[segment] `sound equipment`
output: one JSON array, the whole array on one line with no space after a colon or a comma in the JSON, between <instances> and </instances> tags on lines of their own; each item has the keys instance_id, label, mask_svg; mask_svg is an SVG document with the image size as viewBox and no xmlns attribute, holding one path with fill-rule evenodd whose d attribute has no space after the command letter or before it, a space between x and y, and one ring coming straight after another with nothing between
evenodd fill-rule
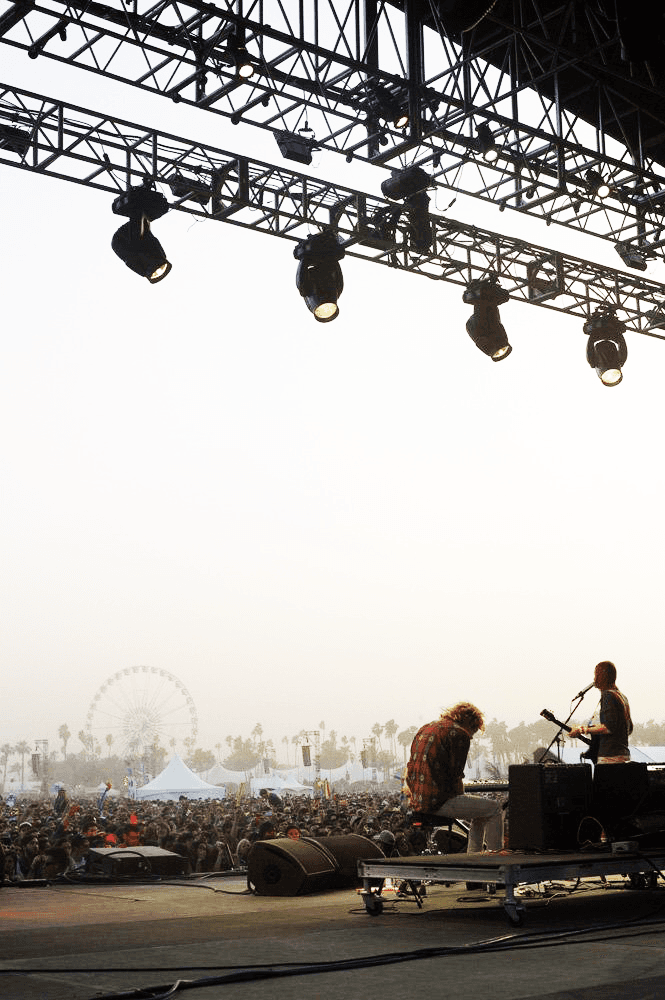
<instances>
[{"instance_id":1,"label":"sound equipment","mask_svg":"<svg viewBox=\"0 0 665 1000\"><path fill-rule=\"evenodd\" d=\"M578 830L581 820L589 815L592 796L592 768L585 764L572 765L556 764L528 764L509 766L509 805L508 809L509 843L511 850L547 849L560 850L570 850L578 847Z\"/></svg>"},{"instance_id":2,"label":"sound equipment","mask_svg":"<svg viewBox=\"0 0 665 1000\"><path fill-rule=\"evenodd\" d=\"M630 761L616 764L599 764L594 768L593 791L593 813L603 825L610 840L629 839L636 835L649 834L661 844L665 838L665 770L650 770L645 762Z\"/></svg>"},{"instance_id":3,"label":"sound equipment","mask_svg":"<svg viewBox=\"0 0 665 1000\"><path fill-rule=\"evenodd\" d=\"M186 873L188 866L188 860L178 854L152 846L139 846L128 848L91 848L87 857L86 869L88 873L124 878L176 877Z\"/></svg>"},{"instance_id":4,"label":"sound equipment","mask_svg":"<svg viewBox=\"0 0 665 1000\"><path fill-rule=\"evenodd\" d=\"M354 886L359 883L357 868L358 860L384 858L383 853L376 843L360 835L351 834L322 838L301 837L298 841L282 838L254 842L248 856L248 883L257 894L269 896L292 896Z\"/></svg>"}]
</instances>

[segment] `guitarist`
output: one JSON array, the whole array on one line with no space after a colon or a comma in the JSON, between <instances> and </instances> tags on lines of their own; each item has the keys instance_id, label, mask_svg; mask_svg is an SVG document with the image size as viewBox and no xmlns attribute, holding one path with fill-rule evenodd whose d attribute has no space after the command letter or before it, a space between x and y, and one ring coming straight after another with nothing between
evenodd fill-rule
<instances>
[{"instance_id":1,"label":"guitarist","mask_svg":"<svg viewBox=\"0 0 665 1000\"><path fill-rule=\"evenodd\" d=\"M602 661L596 665L594 675L594 686L601 692L599 721L576 727L569 732L571 737L582 735L599 738L597 763L623 763L630 760L628 739L633 730L628 700L618 689L616 685L617 670L611 661Z\"/></svg>"}]
</instances>

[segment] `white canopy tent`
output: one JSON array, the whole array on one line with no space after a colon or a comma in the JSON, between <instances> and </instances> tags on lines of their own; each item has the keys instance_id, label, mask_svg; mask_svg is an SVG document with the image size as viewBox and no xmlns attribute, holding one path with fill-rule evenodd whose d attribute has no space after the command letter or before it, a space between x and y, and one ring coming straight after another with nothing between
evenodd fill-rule
<instances>
[{"instance_id":1,"label":"white canopy tent","mask_svg":"<svg viewBox=\"0 0 665 1000\"><path fill-rule=\"evenodd\" d=\"M162 801L176 800L183 796L189 799L220 799L225 797L225 789L205 782L183 763L180 757L176 754L162 772L150 782L136 790L135 797L140 800L145 799Z\"/></svg>"}]
</instances>

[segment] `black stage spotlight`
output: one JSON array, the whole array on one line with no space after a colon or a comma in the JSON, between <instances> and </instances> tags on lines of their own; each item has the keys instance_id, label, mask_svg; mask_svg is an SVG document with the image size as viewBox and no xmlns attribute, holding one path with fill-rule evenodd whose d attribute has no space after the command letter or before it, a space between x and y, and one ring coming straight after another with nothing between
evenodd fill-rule
<instances>
[{"instance_id":1,"label":"black stage spotlight","mask_svg":"<svg viewBox=\"0 0 665 1000\"><path fill-rule=\"evenodd\" d=\"M412 166L396 172L389 178L383 181L381 185L381 190L385 198L396 201L403 200L425 191L432 181L431 176L423 169L417 166Z\"/></svg>"},{"instance_id":2,"label":"black stage spotlight","mask_svg":"<svg viewBox=\"0 0 665 1000\"><path fill-rule=\"evenodd\" d=\"M477 127L477 137L475 141L476 148L488 163L494 163L498 158L499 152L489 125L485 121Z\"/></svg>"},{"instance_id":3,"label":"black stage spotlight","mask_svg":"<svg viewBox=\"0 0 665 1000\"><path fill-rule=\"evenodd\" d=\"M294 257L299 261L296 280L298 290L317 321L324 323L334 320L339 313L337 301L343 290L343 277L339 262L345 256L345 251L332 231L326 231L309 237L294 248Z\"/></svg>"},{"instance_id":4,"label":"black stage spotlight","mask_svg":"<svg viewBox=\"0 0 665 1000\"><path fill-rule=\"evenodd\" d=\"M597 196L602 199L606 198L609 194L611 190L610 185L605 181L600 173L590 167L585 174L585 179L592 194Z\"/></svg>"},{"instance_id":5,"label":"black stage spotlight","mask_svg":"<svg viewBox=\"0 0 665 1000\"><path fill-rule=\"evenodd\" d=\"M409 237L412 248L418 252L426 253L431 247L433 239L432 228L429 216L429 197L426 193L426 189L432 182L432 177L423 169L417 166L411 166L395 173L381 184L381 191L386 198L396 201L403 201L409 221Z\"/></svg>"},{"instance_id":6,"label":"black stage spotlight","mask_svg":"<svg viewBox=\"0 0 665 1000\"><path fill-rule=\"evenodd\" d=\"M367 105L369 112L386 122L390 122L394 128L401 130L406 128L409 124L408 101L406 93L391 90L377 83L367 84Z\"/></svg>"},{"instance_id":7,"label":"black stage spotlight","mask_svg":"<svg viewBox=\"0 0 665 1000\"><path fill-rule=\"evenodd\" d=\"M112 249L129 268L153 284L162 280L170 271L172 266L166 257L160 243L150 231L150 222L166 213L169 209L169 204L163 195L147 186L143 185L129 190L118 197L113 203L112 209L115 214L129 217L129 221L116 232L112 240Z\"/></svg>"},{"instance_id":8,"label":"black stage spotlight","mask_svg":"<svg viewBox=\"0 0 665 1000\"><path fill-rule=\"evenodd\" d=\"M615 249L618 254L626 266L638 270L643 271L647 271L647 265L646 254L638 247L628 242L620 242L615 245Z\"/></svg>"},{"instance_id":9,"label":"black stage spotlight","mask_svg":"<svg viewBox=\"0 0 665 1000\"><path fill-rule=\"evenodd\" d=\"M463 295L463 301L474 306L473 314L466 323L467 332L477 347L494 361L500 361L509 355L512 350L507 338L506 332L500 321L498 307L509 300L509 294L498 285L498 279L495 277L487 279L477 279L469 282Z\"/></svg>"},{"instance_id":10,"label":"black stage spotlight","mask_svg":"<svg viewBox=\"0 0 665 1000\"><path fill-rule=\"evenodd\" d=\"M247 50L243 36L237 32L233 32L228 36L227 45L229 54L233 61L235 69L236 76L244 80L251 78L255 72L255 67L252 59Z\"/></svg>"},{"instance_id":11,"label":"black stage spotlight","mask_svg":"<svg viewBox=\"0 0 665 1000\"><path fill-rule=\"evenodd\" d=\"M285 130L278 131L273 134L283 157L307 165L311 165L313 151L320 148L317 143L312 131L307 127L296 133Z\"/></svg>"},{"instance_id":12,"label":"black stage spotlight","mask_svg":"<svg viewBox=\"0 0 665 1000\"><path fill-rule=\"evenodd\" d=\"M589 337L587 345L587 361L596 371L602 383L610 387L619 384L622 380L622 368L627 358L627 347L623 334L627 326L616 318L613 308L600 306L584 324L583 330Z\"/></svg>"}]
</instances>

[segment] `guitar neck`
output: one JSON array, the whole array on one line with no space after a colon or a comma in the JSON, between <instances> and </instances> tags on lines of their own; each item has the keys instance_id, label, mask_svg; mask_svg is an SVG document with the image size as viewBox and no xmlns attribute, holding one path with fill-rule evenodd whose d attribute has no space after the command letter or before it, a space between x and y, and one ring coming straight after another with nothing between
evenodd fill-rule
<instances>
[{"instance_id":1,"label":"guitar neck","mask_svg":"<svg viewBox=\"0 0 665 1000\"><path fill-rule=\"evenodd\" d=\"M555 718L553 714L547 710L543 710L540 714L543 717L567 732L571 732L572 728L566 724ZM592 746L592 740L589 738L578 734L577 738L588 746Z\"/></svg>"}]
</instances>

